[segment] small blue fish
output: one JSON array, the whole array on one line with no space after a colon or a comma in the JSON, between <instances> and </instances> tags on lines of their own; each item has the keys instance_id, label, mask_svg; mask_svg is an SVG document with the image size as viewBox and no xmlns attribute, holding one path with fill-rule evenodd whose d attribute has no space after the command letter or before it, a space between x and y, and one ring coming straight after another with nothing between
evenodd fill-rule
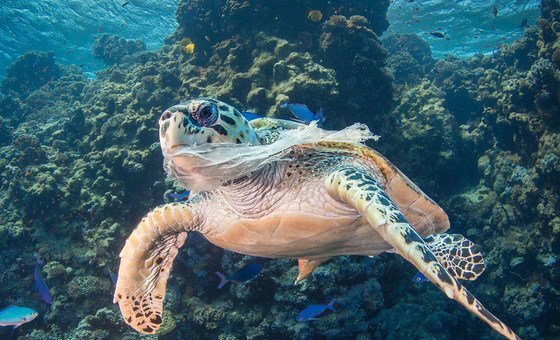
<instances>
[{"instance_id":1,"label":"small blue fish","mask_svg":"<svg viewBox=\"0 0 560 340\"><path fill-rule=\"evenodd\" d=\"M337 312L333 305L336 303L336 299L332 299L330 303L326 305L321 305L317 304L311 305L307 307L299 313L296 319L299 322L308 322L313 320L317 320L320 315L327 310L331 310L333 312Z\"/></svg>"},{"instance_id":2,"label":"small blue fish","mask_svg":"<svg viewBox=\"0 0 560 340\"><path fill-rule=\"evenodd\" d=\"M263 118L263 116L250 112L241 112L241 114L247 121L251 121L256 119Z\"/></svg>"},{"instance_id":3,"label":"small blue fish","mask_svg":"<svg viewBox=\"0 0 560 340\"><path fill-rule=\"evenodd\" d=\"M180 194L178 193L171 193L170 192L169 197L175 200L176 201L182 201L188 199L189 195L190 195L190 191L186 191L186 192Z\"/></svg>"},{"instance_id":4,"label":"small blue fish","mask_svg":"<svg viewBox=\"0 0 560 340\"><path fill-rule=\"evenodd\" d=\"M36 262L34 272L34 278L36 287L42 298L48 305L52 305L52 298L48 288L41 274L42 264L42 263L37 255L36 258Z\"/></svg>"},{"instance_id":5,"label":"small blue fish","mask_svg":"<svg viewBox=\"0 0 560 340\"><path fill-rule=\"evenodd\" d=\"M285 108L289 109L294 116L300 121L306 124L308 124L313 121L317 121L317 124L320 128L326 119L323 112L322 108L318 109L317 113L313 113L305 104L301 104L289 103L285 102L280 105L281 108Z\"/></svg>"},{"instance_id":6,"label":"small blue fish","mask_svg":"<svg viewBox=\"0 0 560 340\"><path fill-rule=\"evenodd\" d=\"M250 280L257 276L262 270L262 265L254 263L246 266L229 276L226 276L220 272L215 272L218 277L220 278L220 282L217 288L220 289L228 282L237 283L245 282Z\"/></svg>"},{"instance_id":7,"label":"small blue fish","mask_svg":"<svg viewBox=\"0 0 560 340\"><path fill-rule=\"evenodd\" d=\"M413 276L412 281L413 282L417 284L420 284L426 282L430 281L425 277L425 276L423 273L419 272Z\"/></svg>"},{"instance_id":8,"label":"small blue fish","mask_svg":"<svg viewBox=\"0 0 560 340\"><path fill-rule=\"evenodd\" d=\"M0 326L12 326L14 329L25 323L29 322L33 320L38 316L38 312L30 308L25 307L21 307L14 305L10 306L0 310Z\"/></svg>"},{"instance_id":9,"label":"small blue fish","mask_svg":"<svg viewBox=\"0 0 560 340\"><path fill-rule=\"evenodd\" d=\"M116 287L118 277L117 276L110 268L107 268L109 276L114 286Z\"/></svg>"}]
</instances>

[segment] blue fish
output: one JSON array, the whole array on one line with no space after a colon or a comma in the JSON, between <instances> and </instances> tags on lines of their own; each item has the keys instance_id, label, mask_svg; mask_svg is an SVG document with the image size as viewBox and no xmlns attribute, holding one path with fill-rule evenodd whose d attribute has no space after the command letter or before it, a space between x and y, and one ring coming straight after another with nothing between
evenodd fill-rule
<instances>
[{"instance_id":1,"label":"blue fish","mask_svg":"<svg viewBox=\"0 0 560 340\"><path fill-rule=\"evenodd\" d=\"M116 287L118 277L117 276L110 268L107 268L109 276L114 286Z\"/></svg>"},{"instance_id":2,"label":"blue fish","mask_svg":"<svg viewBox=\"0 0 560 340\"><path fill-rule=\"evenodd\" d=\"M419 272L415 274L412 279L412 282L419 284L430 281L425 277L425 275L420 272Z\"/></svg>"},{"instance_id":3,"label":"blue fish","mask_svg":"<svg viewBox=\"0 0 560 340\"><path fill-rule=\"evenodd\" d=\"M307 307L299 313L296 319L299 322L307 322L318 319L318 316L327 310L331 310L333 312L337 312L333 305L336 303L336 299L332 299L330 303L326 305L321 305L317 304L311 305Z\"/></svg>"},{"instance_id":4,"label":"blue fish","mask_svg":"<svg viewBox=\"0 0 560 340\"><path fill-rule=\"evenodd\" d=\"M325 120L325 116L321 107L317 112L318 113L313 113L305 104L301 104L289 103L285 102L280 105L281 108L285 108L289 109L294 116L300 121L306 124L308 124L313 121L317 121L317 126L321 127Z\"/></svg>"},{"instance_id":5,"label":"blue fish","mask_svg":"<svg viewBox=\"0 0 560 340\"><path fill-rule=\"evenodd\" d=\"M36 287L42 298L48 305L52 305L52 298L48 288L41 274L42 264L42 263L37 255L36 258L36 262L34 272L34 278Z\"/></svg>"},{"instance_id":6,"label":"blue fish","mask_svg":"<svg viewBox=\"0 0 560 340\"><path fill-rule=\"evenodd\" d=\"M228 282L237 283L245 282L250 280L257 276L262 270L262 265L254 263L246 266L229 276L227 276L218 271L216 274L220 278L220 282L217 288L220 289Z\"/></svg>"},{"instance_id":7,"label":"blue fish","mask_svg":"<svg viewBox=\"0 0 560 340\"><path fill-rule=\"evenodd\" d=\"M29 322L33 320L38 316L38 312L30 308L13 305L0 310L0 326L12 326L14 329L25 323Z\"/></svg>"},{"instance_id":8,"label":"blue fish","mask_svg":"<svg viewBox=\"0 0 560 340\"><path fill-rule=\"evenodd\" d=\"M189 195L190 195L190 191L186 191L186 192L180 194L178 193L171 193L170 192L169 197L175 200L176 201L182 201L188 199Z\"/></svg>"},{"instance_id":9,"label":"blue fish","mask_svg":"<svg viewBox=\"0 0 560 340\"><path fill-rule=\"evenodd\" d=\"M241 114L247 121L251 121L256 119L263 118L263 116L250 112L241 112Z\"/></svg>"}]
</instances>

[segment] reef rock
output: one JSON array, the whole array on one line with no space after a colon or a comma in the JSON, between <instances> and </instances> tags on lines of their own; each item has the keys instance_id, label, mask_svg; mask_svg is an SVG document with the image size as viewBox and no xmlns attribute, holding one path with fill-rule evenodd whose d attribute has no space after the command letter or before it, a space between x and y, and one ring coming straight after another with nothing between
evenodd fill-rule
<instances>
[{"instance_id":1,"label":"reef rock","mask_svg":"<svg viewBox=\"0 0 560 340\"><path fill-rule=\"evenodd\" d=\"M107 65L112 65L121 62L125 56L128 56L146 50L146 44L141 40L127 40L115 35L103 34L96 38L93 47L93 53L94 57L103 61Z\"/></svg>"}]
</instances>

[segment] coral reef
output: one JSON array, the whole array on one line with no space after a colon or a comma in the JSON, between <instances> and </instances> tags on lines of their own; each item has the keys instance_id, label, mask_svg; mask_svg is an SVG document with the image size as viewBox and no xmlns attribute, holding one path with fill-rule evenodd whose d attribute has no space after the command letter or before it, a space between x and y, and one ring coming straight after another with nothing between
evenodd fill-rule
<instances>
[{"instance_id":1,"label":"coral reef","mask_svg":"<svg viewBox=\"0 0 560 340\"><path fill-rule=\"evenodd\" d=\"M25 96L42 86L58 79L62 73L61 69L55 61L53 52L39 52L31 51L20 56L17 60L10 64L6 71L6 76L2 81L1 88L2 92L7 94L11 92L14 92L21 96Z\"/></svg>"},{"instance_id":2,"label":"coral reef","mask_svg":"<svg viewBox=\"0 0 560 340\"><path fill-rule=\"evenodd\" d=\"M278 115L279 111L278 106L283 100L289 100L297 102L318 103L325 105L334 105L332 98L338 94L338 84L334 71L314 62L312 56L308 53L297 53L293 45L288 44L286 40L257 34L250 42L235 37L215 46L215 55L211 58L212 65L205 69L190 73L191 77L183 77L184 81L181 87L181 92L192 93L210 93L229 102L235 103L239 106L256 111L264 115Z\"/></svg>"},{"instance_id":3,"label":"coral reef","mask_svg":"<svg viewBox=\"0 0 560 340\"><path fill-rule=\"evenodd\" d=\"M261 114L278 115L278 102L285 99L297 102L305 102L315 109L320 106L326 109L327 115L332 114L326 123L335 126L346 125L359 120L378 126L384 126L391 109L393 96L392 79L385 67L386 51L381 45L377 36L387 28L385 13L389 2L383 1L373 4L362 0L346 2L332 1L328 3L300 1L251 2L223 1L182 1L177 12L179 27L176 33L167 39L172 55L181 59L188 59L178 42L184 38L189 38L196 44L197 50L191 60L192 64L200 65L202 69L189 69L181 78L198 85L193 89L189 84L185 90L191 93L211 94L245 108L258 109ZM306 19L309 9L322 10L324 22L316 22ZM299 64L290 68L284 65L295 61ZM336 95L347 100L331 100ZM303 55L303 61L290 52ZM291 83L291 85L277 84L276 81ZM363 112L369 112L369 116L363 118ZM274 18L272 25L269 18Z\"/></svg>"},{"instance_id":4,"label":"coral reef","mask_svg":"<svg viewBox=\"0 0 560 340\"><path fill-rule=\"evenodd\" d=\"M558 296L558 234L557 222L560 211L558 201L559 185L546 174L556 172L558 168L556 155L559 151L558 92L559 70L552 57L555 45L560 41L556 34L551 34L550 29L560 8L553 1L543 1L543 16L536 29L527 30L524 37L510 46L504 46L494 57L478 56L465 60L450 58L436 62L433 74L428 74L423 82L442 91L443 100L441 107L455 116L460 130L450 133L461 151L453 157L461 161L461 165L470 170L454 172L449 186L451 191L443 196L443 203L450 215L454 230L472 236L486 252L486 260L494 269L488 279L476 284L474 290L478 293L485 289L491 296L504 302L511 319L517 325L521 337L541 338L557 336L559 329L553 318L558 316L557 302ZM427 155L417 152L406 160L413 163L419 153L419 178L433 177L434 173L426 177L431 170L433 163L421 165ZM420 122L431 114L416 110L411 113ZM422 96L418 94L414 101L426 109L430 108L430 102L422 103ZM445 193L440 177L433 191ZM405 91L403 101L408 98ZM400 105L396 111L403 111ZM442 173L439 167L435 173Z\"/></svg>"},{"instance_id":5,"label":"coral reef","mask_svg":"<svg viewBox=\"0 0 560 340\"><path fill-rule=\"evenodd\" d=\"M384 121L392 106L393 91L392 84L392 78L385 68L386 51L381 45L375 33L370 29L368 20L364 16L355 15L347 19L343 16L337 15L330 17L324 26L319 41L322 58L326 65L335 69L340 86L340 96L339 105L340 111L348 112L345 116L336 122L339 127L351 123L348 119L357 119L350 112L359 112L361 120L374 126L380 126L387 125Z\"/></svg>"},{"instance_id":6,"label":"coral reef","mask_svg":"<svg viewBox=\"0 0 560 340\"><path fill-rule=\"evenodd\" d=\"M95 39L93 47L93 56L98 59L102 60L107 65L112 65L121 62L124 57L147 50L144 42L140 40L127 40L118 36L106 34L103 34Z\"/></svg>"},{"instance_id":7,"label":"coral reef","mask_svg":"<svg viewBox=\"0 0 560 340\"><path fill-rule=\"evenodd\" d=\"M383 39L382 44L387 50L389 55L387 62L391 70L397 84L417 85L423 77L425 77L433 68L435 62L432 57L430 47L425 41L415 34L392 34Z\"/></svg>"},{"instance_id":8,"label":"coral reef","mask_svg":"<svg viewBox=\"0 0 560 340\"><path fill-rule=\"evenodd\" d=\"M352 0L348 1L336 0L327 2L321 1L299 1L283 0L271 2L257 1L253 2L224 0L211 1L207 0L182 1L178 4L177 19L179 27L173 38L176 42L185 36L207 48L217 41L221 41L241 32L249 30L255 32L261 31L278 37L292 40L303 32L314 34L318 32L320 24L308 19L309 10L320 10L324 19L334 15L343 15L348 17L355 14L362 15L372 24L371 28L379 35L386 30L389 25L386 14L389 4L389 0L381 0L373 4L365 0Z\"/></svg>"},{"instance_id":9,"label":"coral reef","mask_svg":"<svg viewBox=\"0 0 560 340\"><path fill-rule=\"evenodd\" d=\"M0 89L0 231L0 295L6 303L26 304L42 313L38 319L17 329L15 335L27 338L134 338L138 335L124 325L112 300L113 288L106 271L118 267L117 255L130 231L147 211L168 199L165 195L178 190L163 172L156 122L163 109L191 96L209 95L268 116L289 117L278 105L285 100L306 103L313 109L325 107L328 128L337 129L355 121L365 122L384 136L377 147L449 212L453 232L463 233L480 245L489 266L484 275L468 287L524 338L559 338L560 226L560 189L557 179L560 172L560 40L559 36L560 4L551 0L542 1L542 16L536 28L526 30L524 37L491 56L476 56L463 60L451 57L435 62L422 39L410 35L387 37L381 44L377 36L388 26L384 15L389 1L251 1L181 1L176 15L180 26L160 51L145 52L142 43L104 35L97 40L94 54L113 67L98 73L96 80L87 79L75 69L59 66L51 53L29 52L11 64ZM444 329L450 337L487 338L494 336L433 286L416 286L410 280L415 271L408 263L389 253L376 258L339 257L324 264L309 279L293 287L296 270L294 261L255 259L219 250L196 236L190 238L176 261L165 304L163 338L363 338L440 337ZM216 270L232 272L253 260L263 264L266 269L252 283L216 290ZM339 302L338 312L310 325L295 323L297 313L311 303L325 303L335 296ZM54 297L50 309L32 291L33 253L45 260L44 275ZM179 40L188 36L197 46L193 56L185 52ZM322 22L307 19L309 8L323 11ZM398 86L394 90L388 65Z\"/></svg>"},{"instance_id":10,"label":"coral reef","mask_svg":"<svg viewBox=\"0 0 560 340\"><path fill-rule=\"evenodd\" d=\"M425 80L417 86L403 91L399 105L395 109L400 123L397 128L400 135L400 142L408 145L407 154L402 156L407 162L400 168L407 173L418 173L417 182L424 190L430 190L448 188L457 183L457 178L465 171L469 169L460 163L466 161L461 154L458 130L456 119L445 106L444 99L444 92L439 89L428 81Z\"/></svg>"}]
</instances>

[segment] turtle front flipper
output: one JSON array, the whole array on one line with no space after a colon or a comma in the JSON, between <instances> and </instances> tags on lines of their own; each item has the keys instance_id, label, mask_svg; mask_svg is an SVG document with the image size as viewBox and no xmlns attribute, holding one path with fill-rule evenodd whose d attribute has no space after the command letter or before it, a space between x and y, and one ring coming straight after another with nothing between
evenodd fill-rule
<instances>
[{"instance_id":1,"label":"turtle front flipper","mask_svg":"<svg viewBox=\"0 0 560 340\"><path fill-rule=\"evenodd\" d=\"M361 167L348 165L335 169L325 178L326 189L333 198L343 202L359 211L386 242L396 249L398 253L411 263L450 298L454 299L480 318L505 337L511 339L518 339L518 337L511 329L492 314L440 264L435 256L385 192L375 178L367 171Z\"/></svg>"},{"instance_id":2,"label":"turtle front flipper","mask_svg":"<svg viewBox=\"0 0 560 340\"><path fill-rule=\"evenodd\" d=\"M162 318L163 300L165 296L166 285L174 259L187 237L186 231L191 229L195 223L191 207L186 204L173 203L161 206L153 210L144 217L128 238L120 254L121 261L118 274L118 278L114 295L114 302L119 304L121 312L126 323L141 333L152 334L161 326Z\"/></svg>"},{"instance_id":3,"label":"turtle front flipper","mask_svg":"<svg viewBox=\"0 0 560 340\"><path fill-rule=\"evenodd\" d=\"M485 269L485 265L483 257L478 247L472 242L459 234L437 234L426 237L424 241L438 260L447 270L453 276L458 279L468 280L472 281L478 278Z\"/></svg>"}]
</instances>

